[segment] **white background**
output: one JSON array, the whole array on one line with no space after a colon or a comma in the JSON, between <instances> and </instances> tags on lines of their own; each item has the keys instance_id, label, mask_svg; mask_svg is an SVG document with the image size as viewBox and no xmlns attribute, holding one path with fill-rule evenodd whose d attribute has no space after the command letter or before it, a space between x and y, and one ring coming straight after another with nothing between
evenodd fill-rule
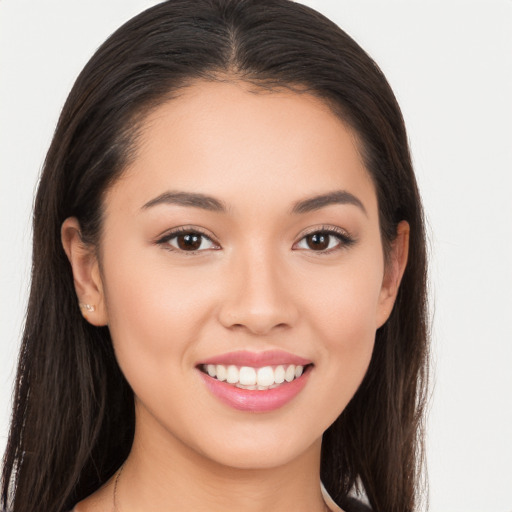
<instances>
[{"instance_id":1,"label":"white background","mask_svg":"<svg viewBox=\"0 0 512 512\"><path fill-rule=\"evenodd\" d=\"M431 292L433 316L433 354L432 393L428 433L428 460L431 512L512 512L512 501L512 187L512 0L381 1L345 0L311 0L306 3L326 14L356 39L379 63L392 85L403 110L428 219L431 248ZM59 112L77 74L101 42L124 21L156 1L143 0L0 0L0 453L5 446L10 410L10 399L19 338L27 296L30 261L30 215L36 182Z\"/></svg>"}]
</instances>

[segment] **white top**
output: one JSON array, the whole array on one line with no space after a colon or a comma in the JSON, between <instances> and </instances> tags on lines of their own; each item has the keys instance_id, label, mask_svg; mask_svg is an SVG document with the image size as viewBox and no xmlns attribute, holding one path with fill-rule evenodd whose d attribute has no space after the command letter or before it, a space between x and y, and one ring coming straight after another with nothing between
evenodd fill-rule
<instances>
[{"instance_id":1,"label":"white top","mask_svg":"<svg viewBox=\"0 0 512 512\"><path fill-rule=\"evenodd\" d=\"M335 512L344 512L333 500L328 493L325 488L322 482L321 484L321 489L323 498L326 504L330 511Z\"/></svg>"}]
</instances>

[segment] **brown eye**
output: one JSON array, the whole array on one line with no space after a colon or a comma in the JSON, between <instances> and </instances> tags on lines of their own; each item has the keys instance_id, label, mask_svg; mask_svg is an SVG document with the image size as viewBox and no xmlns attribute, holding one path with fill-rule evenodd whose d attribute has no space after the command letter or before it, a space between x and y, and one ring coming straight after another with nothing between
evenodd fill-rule
<instances>
[{"instance_id":1,"label":"brown eye","mask_svg":"<svg viewBox=\"0 0 512 512\"><path fill-rule=\"evenodd\" d=\"M314 233L305 237L306 243L308 247L313 250L326 250L329 246L330 241L333 235L326 233Z\"/></svg>"},{"instance_id":2,"label":"brown eye","mask_svg":"<svg viewBox=\"0 0 512 512\"><path fill-rule=\"evenodd\" d=\"M218 246L207 236L199 232L191 231L181 231L177 232L171 233L163 238L157 243L170 245L173 250L187 252L192 252L218 248Z\"/></svg>"},{"instance_id":3,"label":"brown eye","mask_svg":"<svg viewBox=\"0 0 512 512\"><path fill-rule=\"evenodd\" d=\"M179 249L187 251L188 250L198 250L201 246L202 240L202 236L198 234L192 233L183 234L176 236L177 245Z\"/></svg>"},{"instance_id":4,"label":"brown eye","mask_svg":"<svg viewBox=\"0 0 512 512\"><path fill-rule=\"evenodd\" d=\"M331 230L322 230L310 233L302 238L298 243L296 247L303 250L309 250L321 253L329 253L337 249L346 248L350 246L354 243L354 239L347 234L333 229Z\"/></svg>"}]
</instances>

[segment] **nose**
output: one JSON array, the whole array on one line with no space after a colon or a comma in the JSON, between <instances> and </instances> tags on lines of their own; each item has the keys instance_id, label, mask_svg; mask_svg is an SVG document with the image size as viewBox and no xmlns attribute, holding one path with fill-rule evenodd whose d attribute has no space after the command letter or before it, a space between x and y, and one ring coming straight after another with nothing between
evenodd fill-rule
<instances>
[{"instance_id":1,"label":"nose","mask_svg":"<svg viewBox=\"0 0 512 512\"><path fill-rule=\"evenodd\" d=\"M296 300L297 296L293 292L293 282L289 272L286 272L286 264L270 251L258 251L248 255L240 255L230 267L224 299L219 310L219 320L227 328L245 330L255 335L266 335L277 329L284 329L294 326L299 316Z\"/></svg>"}]
</instances>

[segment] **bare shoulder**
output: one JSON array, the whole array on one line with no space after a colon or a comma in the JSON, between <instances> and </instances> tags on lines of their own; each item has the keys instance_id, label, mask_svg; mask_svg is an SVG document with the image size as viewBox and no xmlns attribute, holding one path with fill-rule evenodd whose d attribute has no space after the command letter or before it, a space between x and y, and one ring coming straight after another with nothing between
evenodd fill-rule
<instances>
[{"instance_id":1,"label":"bare shoulder","mask_svg":"<svg viewBox=\"0 0 512 512\"><path fill-rule=\"evenodd\" d=\"M95 492L83 500L79 502L71 512L103 512L111 509L113 500L113 484L111 480Z\"/></svg>"}]
</instances>

